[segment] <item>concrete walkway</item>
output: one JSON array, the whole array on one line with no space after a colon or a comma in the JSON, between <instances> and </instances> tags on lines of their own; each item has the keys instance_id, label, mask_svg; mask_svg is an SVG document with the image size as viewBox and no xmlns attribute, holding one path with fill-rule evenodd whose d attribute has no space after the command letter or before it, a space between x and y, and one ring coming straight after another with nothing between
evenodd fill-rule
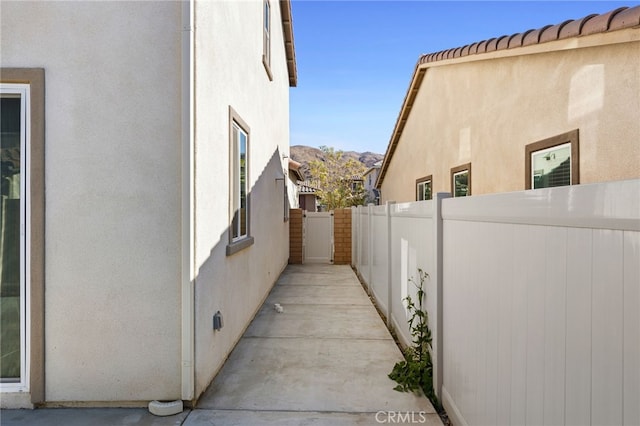
<instances>
[{"instance_id":1,"label":"concrete walkway","mask_svg":"<svg viewBox=\"0 0 640 426\"><path fill-rule=\"evenodd\" d=\"M202 424L231 425L370 425L389 421L388 412L414 412L413 423L437 425L443 424L427 399L393 390L395 383L386 376L402 355L351 268L347 266L321 265L289 265L279 279L268 298L210 387L201 398L195 411L189 415L184 425L193 426ZM281 304L285 312L278 313L274 308L275 303Z\"/></svg>"},{"instance_id":2,"label":"concrete walkway","mask_svg":"<svg viewBox=\"0 0 640 426\"><path fill-rule=\"evenodd\" d=\"M142 409L75 409L7 410L0 413L1 425L45 425L54 424L77 425L181 425L188 426L211 425L333 425L417 424L443 425L427 398L394 391L395 383L386 376L402 355L350 267L327 265L289 265L208 390L201 397L196 408L171 417L155 417ZM274 308L275 303L280 303L285 311L278 313Z\"/></svg>"}]
</instances>

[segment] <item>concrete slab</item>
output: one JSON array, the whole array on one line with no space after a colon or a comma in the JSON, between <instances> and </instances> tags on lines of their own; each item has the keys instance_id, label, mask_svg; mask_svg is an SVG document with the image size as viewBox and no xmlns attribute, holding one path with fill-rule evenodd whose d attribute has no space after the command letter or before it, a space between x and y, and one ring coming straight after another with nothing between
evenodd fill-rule
<instances>
[{"instance_id":1,"label":"concrete slab","mask_svg":"<svg viewBox=\"0 0 640 426\"><path fill-rule=\"evenodd\" d=\"M279 303L284 306L294 304L323 305L361 305L370 306L371 302L364 291L361 287L347 286L318 286L314 285L298 286L288 285L290 286L275 285L265 302L273 306L274 303Z\"/></svg>"},{"instance_id":2,"label":"concrete slab","mask_svg":"<svg viewBox=\"0 0 640 426\"><path fill-rule=\"evenodd\" d=\"M376 412L380 410L435 412L427 399L410 394L393 391L395 383L387 377L395 362L401 359L401 354L394 342L390 340L281 338L242 338L212 384L199 401L197 409L211 409L355 412Z\"/></svg>"},{"instance_id":3,"label":"concrete slab","mask_svg":"<svg viewBox=\"0 0 640 426\"><path fill-rule=\"evenodd\" d=\"M1 410L0 415L0 425L5 426L50 426L54 425L75 426L85 426L89 425L96 426L133 425L140 426L178 426L183 424L190 411L186 410L173 416L159 417L150 414L147 409L137 408L52 408L50 409L20 410Z\"/></svg>"},{"instance_id":4,"label":"concrete slab","mask_svg":"<svg viewBox=\"0 0 640 426\"><path fill-rule=\"evenodd\" d=\"M386 412L368 413L339 413L317 412L253 411L225 410L195 410L189 416L183 426L198 426L202 425L219 426L270 426L274 425L283 426L366 426L380 424L418 424L430 426L442 425L440 419L437 414L421 413L417 412L411 413L390 413Z\"/></svg>"},{"instance_id":5,"label":"concrete slab","mask_svg":"<svg viewBox=\"0 0 640 426\"><path fill-rule=\"evenodd\" d=\"M297 337L320 338L382 339L391 340L391 336L372 305L291 305L283 304L284 313L277 313L272 305L264 305L246 331L243 337Z\"/></svg>"},{"instance_id":6,"label":"concrete slab","mask_svg":"<svg viewBox=\"0 0 640 426\"><path fill-rule=\"evenodd\" d=\"M387 377L395 362L402 359L401 353L350 267L327 265L290 265L283 273L262 307L208 390L202 396L187 425L201 421L205 424L254 425L286 424L339 425L375 424L377 412L381 422L441 424L440 420L427 398L394 391L395 383ZM284 313L275 312L273 303L281 303ZM410 412L412 417L388 418Z\"/></svg>"},{"instance_id":7,"label":"concrete slab","mask_svg":"<svg viewBox=\"0 0 640 426\"><path fill-rule=\"evenodd\" d=\"M282 285L352 285L353 272L350 266L346 265L336 265L311 264L307 265L289 265L279 278L278 283Z\"/></svg>"}]
</instances>

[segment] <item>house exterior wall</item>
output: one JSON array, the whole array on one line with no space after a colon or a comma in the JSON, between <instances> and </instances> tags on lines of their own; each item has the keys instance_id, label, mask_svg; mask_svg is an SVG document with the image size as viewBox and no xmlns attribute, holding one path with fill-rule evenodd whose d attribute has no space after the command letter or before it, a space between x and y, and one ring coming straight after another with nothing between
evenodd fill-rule
<instances>
[{"instance_id":1,"label":"house exterior wall","mask_svg":"<svg viewBox=\"0 0 640 426\"><path fill-rule=\"evenodd\" d=\"M45 109L45 320L45 401L66 403L83 402L137 401L179 398L180 392L180 135L180 54L181 10L178 2L2 2L1 67L43 68L46 82Z\"/></svg>"},{"instance_id":2,"label":"house exterior wall","mask_svg":"<svg viewBox=\"0 0 640 426\"><path fill-rule=\"evenodd\" d=\"M263 2L259 0L242 2L195 2L195 114L196 118L195 139L195 274L195 363L196 397L206 388L222 365L287 263L289 256L289 223L284 221L284 188L289 161L282 156L289 154L289 82L284 45L279 2L271 1L271 82L262 62L263 46L262 42ZM254 240L254 244L230 256L226 255L231 214L229 206L230 171L229 136L229 110L231 106L249 127L250 232ZM214 332L212 328L212 317L219 309L224 319L224 328Z\"/></svg>"},{"instance_id":3,"label":"house exterior wall","mask_svg":"<svg viewBox=\"0 0 640 426\"><path fill-rule=\"evenodd\" d=\"M580 184L620 180L639 177L640 94L640 29L633 28L515 49L432 63L428 68L381 186L383 202L390 200L401 202L415 200L415 180L423 176L433 175L433 193L451 191L450 168L471 162L472 195L521 190L525 188L525 145L577 129L579 130Z\"/></svg>"}]
</instances>

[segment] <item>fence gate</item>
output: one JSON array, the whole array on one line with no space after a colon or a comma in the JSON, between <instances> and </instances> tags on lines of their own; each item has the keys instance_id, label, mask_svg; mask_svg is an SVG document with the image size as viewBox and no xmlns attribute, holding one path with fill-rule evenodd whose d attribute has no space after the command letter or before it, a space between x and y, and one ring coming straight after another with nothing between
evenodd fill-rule
<instances>
[{"instance_id":1,"label":"fence gate","mask_svg":"<svg viewBox=\"0 0 640 426\"><path fill-rule=\"evenodd\" d=\"M304 252L303 263L333 263L333 212L304 212L303 227L303 248Z\"/></svg>"}]
</instances>

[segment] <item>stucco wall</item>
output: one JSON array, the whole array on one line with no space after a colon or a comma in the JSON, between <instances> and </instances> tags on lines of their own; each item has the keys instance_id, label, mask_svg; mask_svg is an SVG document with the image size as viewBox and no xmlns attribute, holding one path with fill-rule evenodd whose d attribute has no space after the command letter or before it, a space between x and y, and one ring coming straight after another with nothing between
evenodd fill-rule
<instances>
[{"instance_id":1,"label":"stucco wall","mask_svg":"<svg viewBox=\"0 0 640 426\"><path fill-rule=\"evenodd\" d=\"M271 1L272 14L271 65L273 81L269 79L262 62L262 0L242 2L195 2L196 119L195 210L195 285L196 397L206 388L247 326L288 261L289 223L284 221L284 189L288 160L281 157L289 152L289 82L286 65L279 2ZM250 128L249 138L250 228L255 244L231 256L225 256L230 221L229 200L230 161L229 156L229 109L230 105ZM225 326L219 331L212 331L212 317L219 309L223 315Z\"/></svg>"},{"instance_id":2,"label":"stucco wall","mask_svg":"<svg viewBox=\"0 0 640 426\"><path fill-rule=\"evenodd\" d=\"M519 50L524 54L514 56L514 51L506 51L432 64L428 69L382 184L382 201L393 200L400 202L415 200L415 180L433 174L433 192L451 192L450 168L472 162L472 195L525 189L525 145L579 128L580 184L636 178L640 176L640 54L639 29L630 29L540 45ZM605 45L576 48L601 43Z\"/></svg>"},{"instance_id":3,"label":"stucco wall","mask_svg":"<svg viewBox=\"0 0 640 426\"><path fill-rule=\"evenodd\" d=\"M45 177L46 181L45 326L45 396L47 401L137 401L180 398L180 53L181 11L178 2L2 2L1 66L6 67L42 67L45 71Z\"/></svg>"}]
</instances>

